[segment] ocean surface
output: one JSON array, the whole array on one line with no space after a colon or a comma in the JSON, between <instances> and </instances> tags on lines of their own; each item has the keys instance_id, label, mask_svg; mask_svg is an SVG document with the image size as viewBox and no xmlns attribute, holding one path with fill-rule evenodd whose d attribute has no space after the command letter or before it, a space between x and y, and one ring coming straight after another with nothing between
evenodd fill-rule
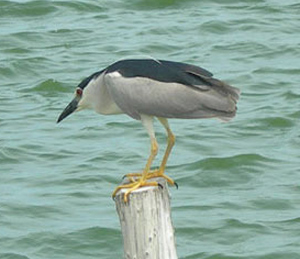
<instances>
[{"instance_id":1,"label":"ocean surface","mask_svg":"<svg viewBox=\"0 0 300 259\"><path fill-rule=\"evenodd\" d=\"M85 77L120 59L135 57L145 58L150 57L185 62L201 66L212 72L215 77L241 89L242 93L238 106L237 116L230 123L221 123L216 120L169 120L177 141L168 163L167 174L179 183L179 190L170 187L173 223L175 227L178 254L180 259L300 259L300 5L299 0L215 0L97 0L74 1L52 0L0 0L0 224L0 259L63 259L122 258L123 251L120 227L111 194L125 173L142 171L149 153L149 138L141 123L125 115L101 116L91 111L84 111L74 114L58 125L56 121L60 113L71 100L77 84ZM159 165L166 143L165 133L160 124L156 123L157 137L161 150L153 166Z\"/></svg>"}]
</instances>

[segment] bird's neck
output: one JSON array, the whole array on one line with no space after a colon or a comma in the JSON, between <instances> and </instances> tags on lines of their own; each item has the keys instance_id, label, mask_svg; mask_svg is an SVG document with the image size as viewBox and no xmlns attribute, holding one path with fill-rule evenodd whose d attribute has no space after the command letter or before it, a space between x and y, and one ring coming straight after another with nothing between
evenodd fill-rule
<instances>
[{"instance_id":1,"label":"bird's neck","mask_svg":"<svg viewBox=\"0 0 300 259\"><path fill-rule=\"evenodd\" d=\"M104 75L102 74L97 78L89 85L87 90L89 95L90 95L90 100L92 100L92 106L91 108L95 110L98 113L108 115L119 114L123 113L119 107L116 104L111 97L108 91L103 79Z\"/></svg>"}]
</instances>

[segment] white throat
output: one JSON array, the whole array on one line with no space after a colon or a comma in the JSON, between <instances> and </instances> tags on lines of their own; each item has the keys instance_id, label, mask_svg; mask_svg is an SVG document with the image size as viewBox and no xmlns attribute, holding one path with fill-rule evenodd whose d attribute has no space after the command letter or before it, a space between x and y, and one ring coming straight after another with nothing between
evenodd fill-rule
<instances>
[{"instance_id":1,"label":"white throat","mask_svg":"<svg viewBox=\"0 0 300 259\"><path fill-rule=\"evenodd\" d=\"M112 99L108 91L103 79L104 75L104 73L100 74L96 79L92 79L84 89L83 92L81 100L79 102L79 107L82 109L93 109L98 113L108 115L116 114L120 114L124 112L116 105L116 104Z\"/></svg>"}]
</instances>

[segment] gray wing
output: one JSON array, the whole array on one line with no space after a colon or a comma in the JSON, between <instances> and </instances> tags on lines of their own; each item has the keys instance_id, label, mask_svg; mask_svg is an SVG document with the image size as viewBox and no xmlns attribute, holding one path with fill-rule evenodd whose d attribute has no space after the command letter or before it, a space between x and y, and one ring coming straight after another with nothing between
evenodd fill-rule
<instances>
[{"instance_id":1,"label":"gray wing","mask_svg":"<svg viewBox=\"0 0 300 259\"><path fill-rule=\"evenodd\" d=\"M111 97L123 112L136 119L140 119L140 114L145 114L159 117L170 118L206 118L217 117L224 120L228 120L235 116L236 108L236 99L229 94L225 94L226 91L219 91L217 87L209 87L204 91L196 87L191 87L181 83L173 82L161 82L148 77L139 76L131 77L125 76L118 71L105 73L104 80ZM214 81L209 84L215 83Z\"/></svg>"}]
</instances>

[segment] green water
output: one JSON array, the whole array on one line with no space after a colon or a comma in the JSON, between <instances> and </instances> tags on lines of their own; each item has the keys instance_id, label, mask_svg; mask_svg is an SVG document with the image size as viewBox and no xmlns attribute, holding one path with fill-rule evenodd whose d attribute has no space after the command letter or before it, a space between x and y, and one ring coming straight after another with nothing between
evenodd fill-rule
<instances>
[{"instance_id":1,"label":"green water","mask_svg":"<svg viewBox=\"0 0 300 259\"><path fill-rule=\"evenodd\" d=\"M299 131L300 103L300 3L295 0L200 1L158 0L65 1L25 0L14 1L0 0L0 259L122 258L122 242L118 218L110 195L125 173L140 171L144 166L149 150L148 136L139 122L125 116L100 116L89 110L74 114L60 124L56 124L57 117L71 99L76 86L83 78L121 58L132 57L152 57L192 63L206 68L219 78L241 89L242 93L236 118L227 125L214 120L173 120L169 122L178 140L170 158L167 173L179 183L179 190L171 188L173 221L175 226L178 253L181 259L230 259L234 258L273 259L300 259L300 135ZM160 146L159 161L165 147L165 136L162 127L156 123L157 135Z\"/></svg>"}]
</instances>

